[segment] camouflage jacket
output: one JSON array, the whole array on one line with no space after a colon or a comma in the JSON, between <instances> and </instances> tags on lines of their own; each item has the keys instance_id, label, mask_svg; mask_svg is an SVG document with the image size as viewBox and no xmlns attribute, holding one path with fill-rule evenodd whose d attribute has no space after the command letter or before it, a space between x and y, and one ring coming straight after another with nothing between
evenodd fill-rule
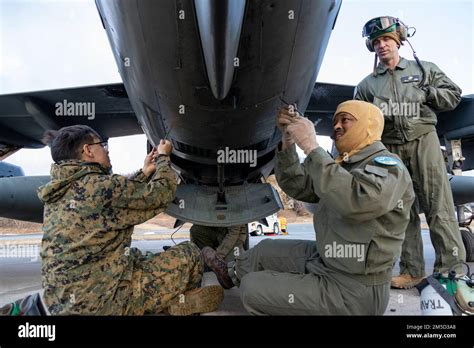
<instances>
[{"instance_id":1,"label":"camouflage jacket","mask_svg":"<svg viewBox=\"0 0 474 348\"><path fill-rule=\"evenodd\" d=\"M148 179L141 170L129 178L119 175L109 175L107 171L98 164L75 160L63 161L51 166L51 181L38 189L38 196L44 203L43 235L41 251L44 299L52 315L71 314L97 314L102 315L121 314L130 290L125 284L130 283L134 263L141 255L137 249L130 249L133 227L148 220L164 210L174 197L177 185L175 173L170 168L168 156L159 156L156 173Z\"/></svg>"}]
</instances>

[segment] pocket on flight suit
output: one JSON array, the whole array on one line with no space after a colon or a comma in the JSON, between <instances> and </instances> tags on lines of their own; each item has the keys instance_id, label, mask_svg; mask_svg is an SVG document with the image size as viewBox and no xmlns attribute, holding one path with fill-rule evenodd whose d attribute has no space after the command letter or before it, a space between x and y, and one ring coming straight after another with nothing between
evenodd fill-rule
<instances>
[{"instance_id":1,"label":"pocket on flight suit","mask_svg":"<svg viewBox=\"0 0 474 348\"><path fill-rule=\"evenodd\" d=\"M384 127L385 131L390 129L394 129L394 118L391 112L390 99L389 97L380 97L374 96L373 103L376 106L381 110L384 115L385 122Z\"/></svg>"},{"instance_id":2,"label":"pocket on flight suit","mask_svg":"<svg viewBox=\"0 0 474 348\"><path fill-rule=\"evenodd\" d=\"M445 189L449 184L448 180L443 168L439 168L429 164L428 171L428 185L424 187L428 201L426 208L430 208L429 212L431 216L435 215L444 220L456 221L454 211L454 206L448 205L448 200L446 195L451 192L447 192L451 188ZM442 182L443 179L447 182Z\"/></svg>"},{"instance_id":3,"label":"pocket on flight suit","mask_svg":"<svg viewBox=\"0 0 474 348\"><path fill-rule=\"evenodd\" d=\"M407 120L408 124L413 125L422 123L426 123L427 120L420 116L428 114L423 111L426 106L426 96L423 91L418 88L414 86L410 89L410 93L408 96L409 100L405 101L400 106L401 113L403 117ZM414 131L414 128L408 129L409 133Z\"/></svg>"},{"instance_id":4,"label":"pocket on flight suit","mask_svg":"<svg viewBox=\"0 0 474 348\"><path fill-rule=\"evenodd\" d=\"M373 222L369 221L362 224L353 222L347 219L343 219L335 217L330 217L329 221L332 231L332 237L330 242L326 241L322 248L325 258L325 263L333 264L336 268L352 274L366 274L366 262L372 238L375 232L375 227Z\"/></svg>"}]
</instances>

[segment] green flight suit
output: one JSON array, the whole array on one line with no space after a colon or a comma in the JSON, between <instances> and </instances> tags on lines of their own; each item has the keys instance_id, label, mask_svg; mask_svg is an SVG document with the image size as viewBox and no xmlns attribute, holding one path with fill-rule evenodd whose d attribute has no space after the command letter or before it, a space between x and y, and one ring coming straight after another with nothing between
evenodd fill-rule
<instances>
[{"instance_id":1,"label":"green flight suit","mask_svg":"<svg viewBox=\"0 0 474 348\"><path fill-rule=\"evenodd\" d=\"M217 254L228 262L233 261L235 257L243 253L245 242L247 238L248 232L246 225L241 225L226 227L214 227L198 225L193 225L190 230L190 240L194 243L201 249L208 246L216 250Z\"/></svg>"},{"instance_id":2,"label":"green flight suit","mask_svg":"<svg viewBox=\"0 0 474 348\"><path fill-rule=\"evenodd\" d=\"M402 58L394 70L390 70L381 63L376 67L377 76L371 74L359 83L356 89L354 98L372 103L378 106L384 114L385 123L382 141L389 151L399 156L410 172L419 205L425 214L430 230L430 237L436 253L434 269L440 272L446 272L454 264L465 260L465 250L455 216L453 199L435 126L437 122L436 112L452 110L458 105L461 95L461 89L447 77L435 64L428 62L421 62L426 72L426 86L425 91L419 88L416 80L421 78L421 71L416 62ZM415 203L412 208L410 222L408 226L400 260L400 273L419 277L425 275L425 266L419 212Z\"/></svg>"},{"instance_id":3,"label":"green flight suit","mask_svg":"<svg viewBox=\"0 0 474 348\"><path fill-rule=\"evenodd\" d=\"M390 284L393 265L399 255L414 198L414 194L409 173L397 157L387 151L382 142L375 142L352 156L345 162L338 164L320 147L312 151L301 165L294 145L283 151L277 152L275 173L278 183L284 192L295 199L312 203L319 203L314 218L316 241L286 240L265 240L236 259L235 264L229 264L229 273L235 284L240 286L242 302L247 311L252 314L291 315L382 315L388 305Z\"/></svg>"}]
</instances>

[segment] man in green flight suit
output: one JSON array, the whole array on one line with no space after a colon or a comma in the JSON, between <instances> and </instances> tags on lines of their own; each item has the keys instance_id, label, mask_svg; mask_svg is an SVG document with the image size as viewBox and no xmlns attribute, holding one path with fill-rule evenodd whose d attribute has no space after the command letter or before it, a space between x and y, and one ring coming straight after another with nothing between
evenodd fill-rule
<instances>
[{"instance_id":1,"label":"man in green flight suit","mask_svg":"<svg viewBox=\"0 0 474 348\"><path fill-rule=\"evenodd\" d=\"M425 275L425 266L418 206L424 212L429 226L431 240L436 254L434 270L441 273L447 272L451 266L465 260L466 254L455 216L453 199L435 126L437 122L436 112L452 110L459 104L462 90L454 83L433 63L416 60L411 61L399 56L399 47L407 38L408 27L399 20L393 17L386 16L374 18L365 24L363 31L368 49L375 53L375 64L378 57L381 61L378 65L374 64L374 72L362 80L356 88L354 99L366 101L376 105L384 112L385 126L382 137L382 141L389 151L399 156L410 172L417 200L412 209L400 260L400 275L392 278L392 288L410 288L421 282Z\"/></svg>"},{"instance_id":2,"label":"man in green flight suit","mask_svg":"<svg viewBox=\"0 0 474 348\"><path fill-rule=\"evenodd\" d=\"M250 314L289 315L382 315L389 302L390 281L393 265L399 255L414 196L411 180L408 171L395 155L389 153L380 141L383 128L383 116L380 110L372 104L360 101L348 101L339 105L333 119L333 136L340 156L335 160L318 145L314 125L307 119L297 115L288 107L282 108L277 117L277 124L283 135L281 148L276 155L276 178L282 190L295 199L319 204L313 219L317 241L291 240L264 240L228 264L211 248L203 248L204 261L216 274L221 285L227 289L235 285L240 286L242 303ZM296 150L295 143L308 155L302 165L299 160Z\"/></svg>"},{"instance_id":3,"label":"man in green flight suit","mask_svg":"<svg viewBox=\"0 0 474 348\"><path fill-rule=\"evenodd\" d=\"M185 315L216 310L223 297L223 289L218 286L199 288L203 272L203 259L199 248L191 242L182 243L164 252L145 256L138 249L130 247L134 225L143 223L163 211L174 197L177 185L176 176L170 166L171 143L164 140L146 156L143 168L130 177L112 174L107 142L103 140L97 132L85 125L76 125L46 132L44 142L50 146L54 163L51 168L51 181L38 189L38 196L44 204L43 236L41 250L44 301L52 315L132 315L155 314L166 311L171 314Z\"/></svg>"}]
</instances>

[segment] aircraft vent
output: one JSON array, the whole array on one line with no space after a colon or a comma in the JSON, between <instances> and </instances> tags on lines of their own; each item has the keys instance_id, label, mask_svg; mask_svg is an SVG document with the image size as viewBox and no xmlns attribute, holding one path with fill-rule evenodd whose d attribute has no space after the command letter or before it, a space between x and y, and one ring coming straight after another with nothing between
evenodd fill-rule
<instances>
[{"instance_id":1,"label":"aircraft vent","mask_svg":"<svg viewBox=\"0 0 474 348\"><path fill-rule=\"evenodd\" d=\"M215 158L217 155L217 149L207 149L189 145L177 141L173 141L175 147L178 151L186 154L191 155L207 158ZM243 148L238 148L244 150L256 150L259 152L264 150L268 147L269 139L266 139L262 141Z\"/></svg>"},{"instance_id":2,"label":"aircraft vent","mask_svg":"<svg viewBox=\"0 0 474 348\"><path fill-rule=\"evenodd\" d=\"M182 143L177 141L173 141L174 143L175 148L179 151L186 154L202 157L208 158L212 158L213 152L215 155L216 151L208 149L201 148Z\"/></svg>"}]
</instances>

